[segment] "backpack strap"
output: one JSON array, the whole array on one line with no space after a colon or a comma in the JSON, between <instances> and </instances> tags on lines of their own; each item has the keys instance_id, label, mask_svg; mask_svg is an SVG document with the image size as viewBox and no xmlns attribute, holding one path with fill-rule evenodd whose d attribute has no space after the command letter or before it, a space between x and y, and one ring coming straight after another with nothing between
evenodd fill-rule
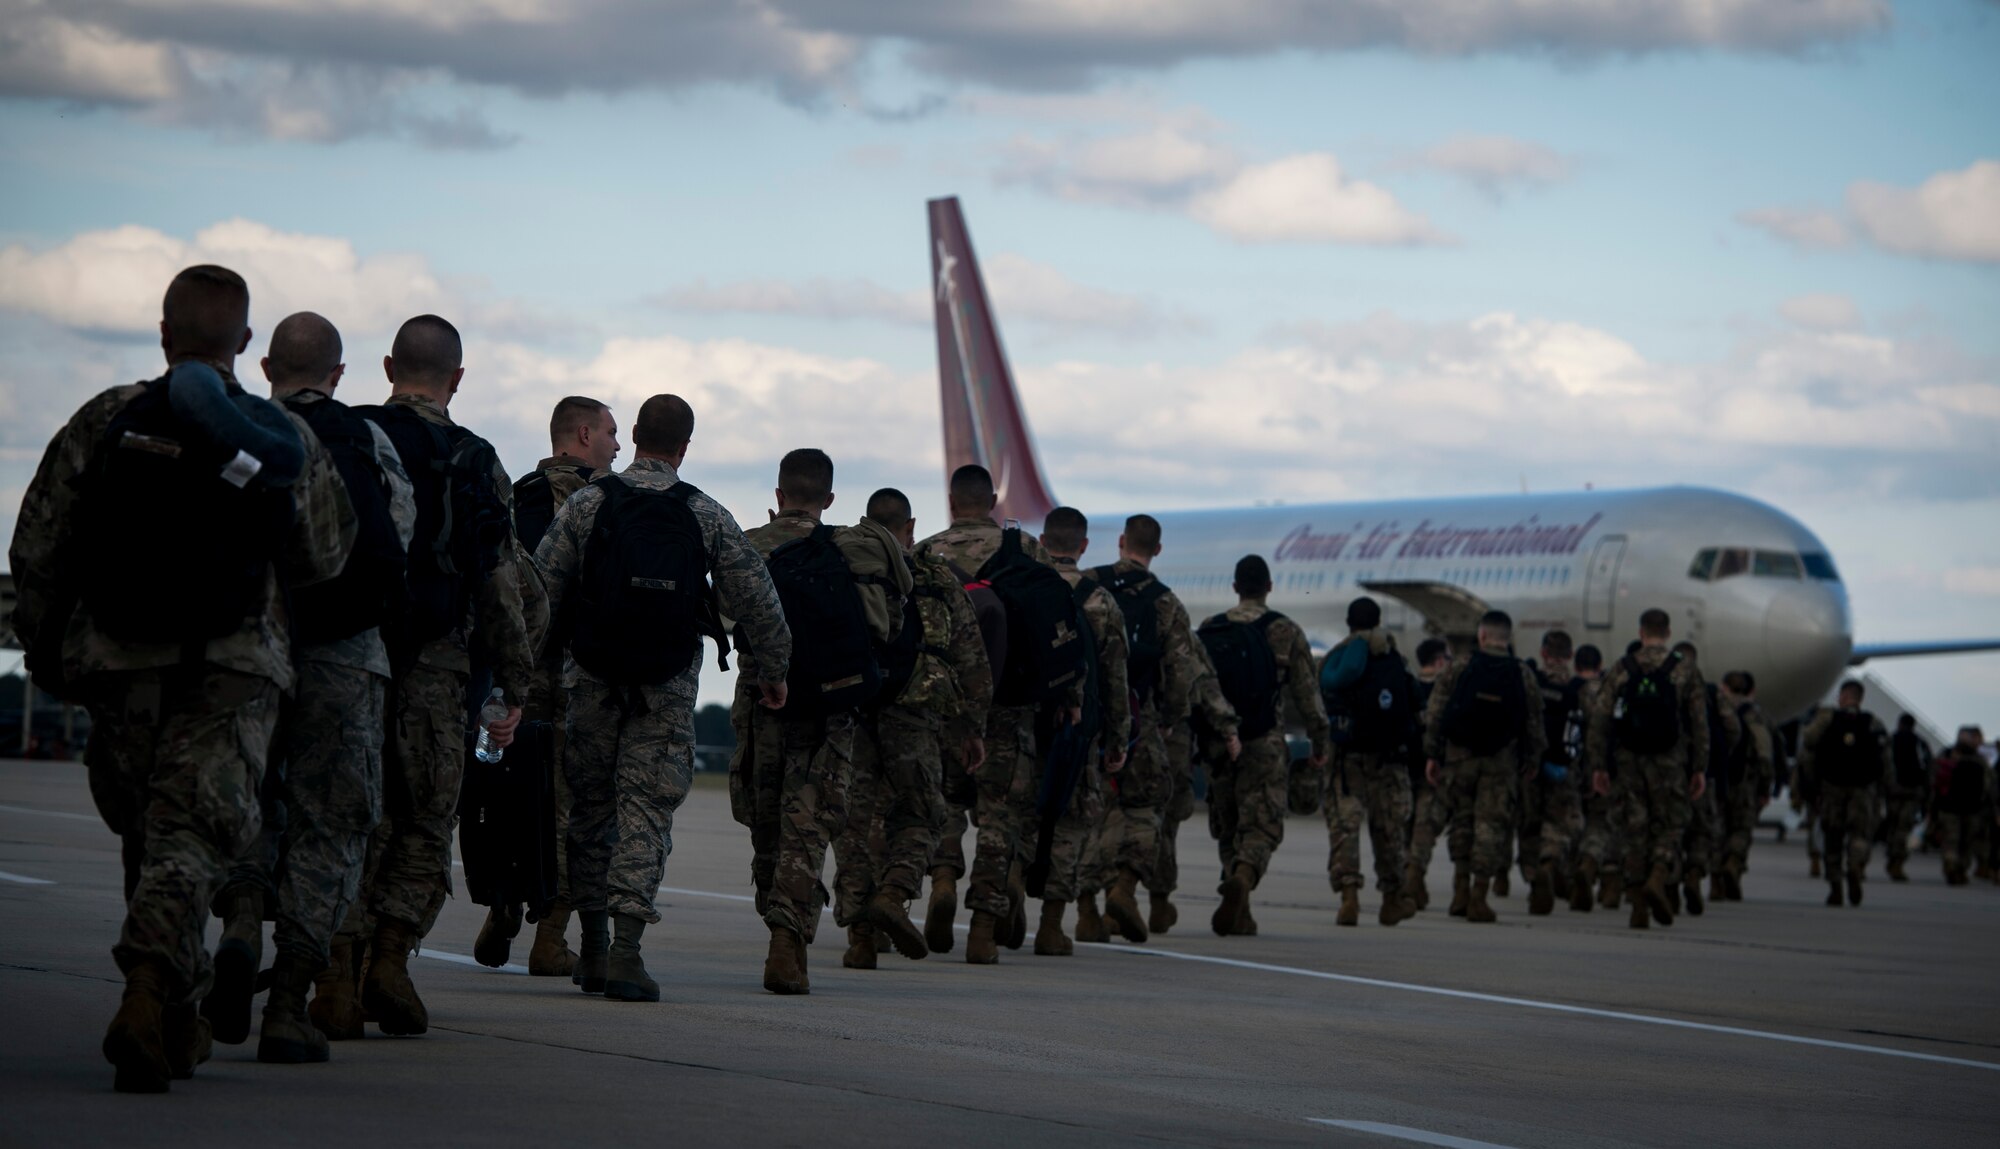
<instances>
[{"instance_id":1,"label":"backpack strap","mask_svg":"<svg viewBox=\"0 0 2000 1149\"><path fill-rule=\"evenodd\" d=\"M1081 578L1073 589L1073 599L1077 608L1082 609L1091 595L1100 588L1100 584L1087 575Z\"/></svg>"}]
</instances>

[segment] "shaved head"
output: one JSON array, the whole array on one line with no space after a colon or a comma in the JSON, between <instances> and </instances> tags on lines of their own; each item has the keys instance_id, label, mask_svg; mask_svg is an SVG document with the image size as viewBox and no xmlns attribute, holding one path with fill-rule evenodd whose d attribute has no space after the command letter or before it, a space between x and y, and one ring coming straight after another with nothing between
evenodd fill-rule
<instances>
[{"instance_id":1,"label":"shaved head","mask_svg":"<svg viewBox=\"0 0 2000 1149\"><path fill-rule=\"evenodd\" d=\"M695 422L695 416L689 404L677 395L661 394L649 398L642 406L632 430L634 444L639 451L662 457L671 457L683 451L690 442Z\"/></svg>"},{"instance_id":2,"label":"shaved head","mask_svg":"<svg viewBox=\"0 0 2000 1149\"><path fill-rule=\"evenodd\" d=\"M181 271L170 284L163 299L161 330L164 350L170 358L185 356L232 359L241 352L248 339L249 294L246 282L237 273L218 265L197 265Z\"/></svg>"},{"instance_id":3,"label":"shaved head","mask_svg":"<svg viewBox=\"0 0 2000 1149\"><path fill-rule=\"evenodd\" d=\"M1058 557L1073 558L1080 556L1086 547L1088 539L1088 519L1082 512L1072 507L1057 507L1049 512L1044 523L1041 540L1050 553Z\"/></svg>"},{"instance_id":4,"label":"shaved head","mask_svg":"<svg viewBox=\"0 0 2000 1149\"><path fill-rule=\"evenodd\" d=\"M391 357L397 382L427 387L440 387L454 383L463 361L463 346L459 332L452 324L438 316L426 314L407 320L399 330L392 346Z\"/></svg>"},{"instance_id":5,"label":"shaved head","mask_svg":"<svg viewBox=\"0 0 2000 1149\"><path fill-rule=\"evenodd\" d=\"M991 474L985 467L975 464L967 464L954 471L949 481L948 498L953 508L976 512L989 512L997 498Z\"/></svg>"},{"instance_id":6,"label":"shaved head","mask_svg":"<svg viewBox=\"0 0 2000 1149\"><path fill-rule=\"evenodd\" d=\"M287 391L324 384L341 364L343 345L337 329L325 318L313 312L299 312L284 318L273 331L264 365L266 375L276 389Z\"/></svg>"}]
</instances>

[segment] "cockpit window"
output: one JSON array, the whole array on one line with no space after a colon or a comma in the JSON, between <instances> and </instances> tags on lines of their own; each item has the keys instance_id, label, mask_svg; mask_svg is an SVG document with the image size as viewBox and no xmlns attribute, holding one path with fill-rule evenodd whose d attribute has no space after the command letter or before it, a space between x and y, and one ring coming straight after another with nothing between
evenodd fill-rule
<instances>
[{"instance_id":1,"label":"cockpit window","mask_svg":"<svg viewBox=\"0 0 2000 1149\"><path fill-rule=\"evenodd\" d=\"M1750 570L1751 563L1749 550L1744 548L1731 548L1721 550L1713 576L1715 581L1743 574Z\"/></svg>"},{"instance_id":2,"label":"cockpit window","mask_svg":"<svg viewBox=\"0 0 2000 1149\"><path fill-rule=\"evenodd\" d=\"M1808 576L1817 580L1839 582L1839 576L1829 555L1824 553L1809 552L1801 555L1804 568Z\"/></svg>"},{"instance_id":3,"label":"cockpit window","mask_svg":"<svg viewBox=\"0 0 2000 1149\"><path fill-rule=\"evenodd\" d=\"M1753 553L1753 576L1787 578L1796 580L1802 578L1802 566L1799 555L1789 552L1759 550Z\"/></svg>"},{"instance_id":4,"label":"cockpit window","mask_svg":"<svg viewBox=\"0 0 2000 1149\"><path fill-rule=\"evenodd\" d=\"M1709 581L1716 564L1719 552L1719 548L1708 548L1700 551L1691 564L1688 573L1689 577L1701 581Z\"/></svg>"}]
</instances>

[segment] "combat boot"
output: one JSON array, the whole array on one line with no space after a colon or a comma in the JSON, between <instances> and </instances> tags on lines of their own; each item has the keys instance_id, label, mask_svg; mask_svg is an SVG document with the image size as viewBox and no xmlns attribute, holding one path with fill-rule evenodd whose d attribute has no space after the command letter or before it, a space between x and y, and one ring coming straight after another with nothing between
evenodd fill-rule
<instances>
[{"instance_id":1,"label":"combat boot","mask_svg":"<svg viewBox=\"0 0 2000 1149\"><path fill-rule=\"evenodd\" d=\"M1530 887L1529 900L1529 914L1538 916L1552 914L1555 902L1555 894L1552 884L1549 864L1538 867Z\"/></svg>"},{"instance_id":2,"label":"combat boot","mask_svg":"<svg viewBox=\"0 0 2000 1149\"><path fill-rule=\"evenodd\" d=\"M1825 905L1837 907L1844 905L1843 893L1841 880L1837 876L1829 881L1829 893L1825 901Z\"/></svg>"},{"instance_id":3,"label":"combat boot","mask_svg":"<svg viewBox=\"0 0 2000 1149\"><path fill-rule=\"evenodd\" d=\"M491 906L475 940L473 956L480 964L492 968L500 968L506 964L510 955L511 941L519 934L523 921L523 908L520 904Z\"/></svg>"},{"instance_id":4,"label":"combat boot","mask_svg":"<svg viewBox=\"0 0 2000 1149\"><path fill-rule=\"evenodd\" d=\"M1011 869L1007 889L1009 900L1009 911L997 940L1011 950L1019 950L1025 942L1027 934L1026 902L1027 898L1023 869L1017 862Z\"/></svg>"},{"instance_id":5,"label":"combat boot","mask_svg":"<svg viewBox=\"0 0 2000 1149\"><path fill-rule=\"evenodd\" d=\"M212 985L201 1005L201 1014L211 1022L214 1040L227 1044L242 1044L250 1032L251 1007L261 962L263 923L263 900L259 891L238 887L218 899L224 925L216 951Z\"/></svg>"},{"instance_id":6,"label":"combat boot","mask_svg":"<svg viewBox=\"0 0 2000 1149\"><path fill-rule=\"evenodd\" d=\"M1679 915L1682 911L1681 892L1681 885L1670 877L1665 887L1665 891L1670 909L1674 915Z\"/></svg>"},{"instance_id":7,"label":"combat boot","mask_svg":"<svg viewBox=\"0 0 2000 1149\"><path fill-rule=\"evenodd\" d=\"M1570 909L1574 912L1588 913L1593 909L1596 895L1595 890L1598 866L1595 858L1583 858L1578 864L1571 881Z\"/></svg>"},{"instance_id":8,"label":"combat boot","mask_svg":"<svg viewBox=\"0 0 2000 1149\"><path fill-rule=\"evenodd\" d=\"M1822 860L1820 855L1813 853L1810 857L1810 869L1809 876L1816 878L1821 877L1823 873Z\"/></svg>"},{"instance_id":9,"label":"combat boot","mask_svg":"<svg viewBox=\"0 0 2000 1149\"><path fill-rule=\"evenodd\" d=\"M1567 901L1571 896L1571 876L1568 868L1554 863L1544 862L1541 867L1542 871L1550 874L1554 900Z\"/></svg>"},{"instance_id":10,"label":"combat boot","mask_svg":"<svg viewBox=\"0 0 2000 1149\"><path fill-rule=\"evenodd\" d=\"M197 1007L191 1003L164 1006L162 1012L162 1027L163 1045L171 1076L176 1080L191 1079L197 1067L211 1059L213 1047L212 1027L208 1020L200 1015Z\"/></svg>"},{"instance_id":11,"label":"combat boot","mask_svg":"<svg viewBox=\"0 0 2000 1149\"><path fill-rule=\"evenodd\" d=\"M894 890L880 889L873 895L865 911L878 936L888 940L901 955L912 960L922 959L930 953L924 935L909 917L902 898Z\"/></svg>"},{"instance_id":12,"label":"combat boot","mask_svg":"<svg viewBox=\"0 0 2000 1149\"><path fill-rule=\"evenodd\" d=\"M773 926L771 930L771 938L763 978L764 989L779 995L804 995L809 993L809 983L805 967L803 937L787 928Z\"/></svg>"},{"instance_id":13,"label":"combat boot","mask_svg":"<svg viewBox=\"0 0 2000 1149\"><path fill-rule=\"evenodd\" d=\"M587 994L603 994L606 988L610 937L609 913L606 909L578 911L578 916L581 928L581 949L572 976L572 982Z\"/></svg>"},{"instance_id":14,"label":"combat boot","mask_svg":"<svg viewBox=\"0 0 2000 1149\"><path fill-rule=\"evenodd\" d=\"M318 961L281 948L274 961L271 984L262 1017L257 1058L260 1062L288 1064L316 1063L330 1060L328 1040L306 1016L306 993L313 983Z\"/></svg>"},{"instance_id":15,"label":"combat boot","mask_svg":"<svg viewBox=\"0 0 2000 1149\"><path fill-rule=\"evenodd\" d=\"M1846 892L1848 905L1858 907L1862 902L1862 881L1863 875L1861 869L1850 869L1847 874L1846 881Z\"/></svg>"},{"instance_id":16,"label":"combat boot","mask_svg":"<svg viewBox=\"0 0 2000 1149\"><path fill-rule=\"evenodd\" d=\"M1490 889L1493 896L1502 897L1510 896L1511 887L1509 871L1504 869L1492 878Z\"/></svg>"},{"instance_id":17,"label":"combat boot","mask_svg":"<svg viewBox=\"0 0 2000 1149\"><path fill-rule=\"evenodd\" d=\"M1719 870L1710 875L1709 883L1708 900L1711 904L1729 900L1728 895L1728 876L1726 871Z\"/></svg>"},{"instance_id":18,"label":"combat boot","mask_svg":"<svg viewBox=\"0 0 2000 1149\"><path fill-rule=\"evenodd\" d=\"M1414 916L1417 912L1416 906L1406 893L1395 890L1383 892L1383 900L1378 915L1378 924L1385 926L1393 926Z\"/></svg>"},{"instance_id":19,"label":"combat boot","mask_svg":"<svg viewBox=\"0 0 2000 1149\"><path fill-rule=\"evenodd\" d=\"M383 1033L394 1035L422 1035L428 1028L427 1011L408 975L408 957L418 940L415 925L385 916L380 920L374 938L370 963L362 988L362 1006Z\"/></svg>"},{"instance_id":20,"label":"combat boot","mask_svg":"<svg viewBox=\"0 0 2000 1149\"><path fill-rule=\"evenodd\" d=\"M640 942L648 923L637 915L619 913L613 919L615 934L607 955L604 994L609 999L631 1002L659 1002L660 994L657 982L648 975L643 963Z\"/></svg>"},{"instance_id":21,"label":"combat boot","mask_svg":"<svg viewBox=\"0 0 2000 1149\"><path fill-rule=\"evenodd\" d=\"M1489 892L1492 883L1487 878L1481 877L1471 883L1465 917L1469 923L1492 923L1497 921L1497 915L1489 903Z\"/></svg>"},{"instance_id":22,"label":"combat boot","mask_svg":"<svg viewBox=\"0 0 2000 1149\"><path fill-rule=\"evenodd\" d=\"M1887 873L1891 880L1897 882L1907 882L1909 879L1905 871L1903 859L1891 859L1887 865Z\"/></svg>"},{"instance_id":23,"label":"combat boot","mask_svg":"<svg viewBox=\"0 0 2000 1149\"><path fill-rule=\"evenodd\" d=\"M936 867L931 872L931 889L926 911L925 940L930 952L943 954L952 952L955 943L954 926L958 905L955 874L949 867Z\"/></svg>"},{"instance_id":24,"label":"combat boot","mask_svg":"<svg viewBox=\"0 0 2000 1149\"><path fill-rule=\"evenodd\" d=\"M165 1048L163 1017L166 976L163 966L145 961L127 972L123 997L102 1044L102 1053L115 1068L115 1090L130 1093L164 1093L170 1089L171 1071Z\"/></svg>"},{"instance_id":25,"label":"combat boot","mask_svg":"<svg viewBox=\"0 0 2000 1149\"><path fill-rule=\"evenodd\" d=\"M1705 904L1701 888L1700 877L1691 873L1684 878L1683 899L1689 916L1701 916L1705 909Z\"/></svg>"},{"instance_id":26,"label":"combat boot","mask_svg":"<svg viewBox=\"0 0 2000 1149\"><path fill-rule=\"evenodd\" d=\"M1239 932L1239 918L1246 914L1248 897L1252 887L1252 871L1247 865L1237 864L1217 889L1222 901L1212 916L1211 923L1212 931L1219 936L1229 936Z\"/></svg>"},{"instance_id":27,"label":"combat boot","mask_svg":"<svg viewBox=\"0 0 2000 1149\"><path fill-rule=\"evenodd\" d=\"M1630 900L1631 904L1629 922L1630 928L1643 930L1651 927L1651 916L1644 898L1636 896Z\"/></svg>"},{"instance_id":28,"label":"combat boot","mask_svg":"<svg viewBox=\"0 0 2000 1149\"><path fill-rule=\"evenodd\" d=\"M1236 918L1233 933L1238 936L1252 937L1258 934L1258 925L1251 911L1250 905L1247 899Z\"/></svg>"},{"instance_id":29,"label":"combat boot","mask_svg":"<svg viewBox=\"0 0 2000 1149\"><path fill-rule=\"evenodd\" d=\"M1725 872L1727 880L1727 900L1734 902L1739 902L1743 900L1743 891L1741 879L1744 871L1741 862L1732 862L1730 866Z\"/></svg>"},{"instance_id":30,"label":"combat boot","mask_svg":"<svg viewBox=\"0 0 2000 1149\"><path fill-rule=\"evenodd\" d=\"M844 968L862 970L875 970L878 966L878 951L875 929L872 925L863 923L848 928L849 946L843 956L842 963Z\"/></svg>"},{"instance_id":31,"label":"combat boot","mask_svg":"<svg viewBox=\"0 0 2000 1149\"><path fill-rule=\"evenodd\" d=\"M1464 917L1468 911L1471 879L1469 872L1465 867L1459 867L1455 870L1453 882L1453 897L1448 910L1449 915L1455 917Z\"/></svg>"},{"instance_id":32,"label":"combat boot","mask_svg":"<svg viewBox=\"0 0 2000 1149\"><path fill-rule=\"evenodd\" d=\"M307 1012L314 1026L331 1041L361 1039L365 1033L364 1018L359 999L362 942L343 935L336 937L330 949L331 964L316 975L314 993Z\"/></svg>"},{"instance_id":33,"label":"combat boot","mask_svg":"<svg viewBox=\"0 0 2000 1149\"><path fill-rule=\"evenodd\" d=\"M1426 876L1422 868L1413 863L1406 868L1402 888L1408 896L1415 910L1422 910L1428 907L1429 901L1425 880Z\"/></svg>"},{"instance_id":34,"label":"combat boot","mask_svg":"<svg viewBox=\"0 0 2000 1149\"><path fill-rule=\"evenodd\" d=\"M567 925L572 911L565 902L556 901L538 922L528 961L530 976L561 977L573 975L578 956L568 948L566 938Z\"/></svg>"},{"instance_id":35,"label":"combat boot","mask_svg":"<svg viewBox=\"0 0 2000 1149\"><path fill-rule=\"evenodd\" d=\"M1074 951L1073 940L1063 933L1062 921L1068 903L1059 900L1043 899L1041 916L1035 937L1034 953L1039 956L1071 956Z\"/></svg>"},{"instance_id":36,"label":"combat boot","mask_svg":"<svg viewBox=\"0 0 2000 1149\"><path fill-rule=\"evenodd\" d=\"M1674 912L1668 894L1671 886L1666 865L1656 863L1643 889L1643 900L1657 923L1663 926L1672 926L1674 918Z\"/></svg>"},{"instance_id":37,"label":"combat boot","mask_svg":"<svg viewBox=\"0 0 2000 1149\"><path fill-rule=\"evenodd\" d=\"M1105 896L1105 917L1118 926L1121 936L1128 942L1145 943L1149 936L1146 923L1139 911L1136 899L1138 876L1132 869L1121 867L1116 880Z\"/></svg>"},{"instance_id":38,"label":"combat boot","mask_svg":"<svg viewBox=\"0 0 2000 1149\"><path fill-rule=\"evenodd\" d=\"M1615 909L1619 907L1625 896L1625 884L1622 869L1614 866L1610 871L1602 876L1599 894L1599 904L1602 908Z\"/></svg>"},{"instance_id":39,"label":"combat boot","mask_svg":"<svg viewBox=\"0 0 2000 1149\"><path fill-rule=\"evenodd\" d=\"M1349 887L1341 890L1341 903L1336 918L1336 926L1358 926L1360 909L1357 889Z\"/></svg>"},{"instance_id":40,"label":"combat boot","mask_svg":"<svg viewBox=\"0 0 2000 1149\"><path fill-rule=\"evenodd\" d=\"M1176 906L1172 903L1168 894L1149 890L1149 905L1148 926L1151 933L1158 934L1165 934L1178 922L1178 911Z\"/></svg>"},{"instance_id":41,"label":"combat boot","mask_svg":"<svg viewBox=\"0 0 2000 1149\"><path fill-rule=\"evenodd\" d=\"M970 964L996 964L998 960L996 934L999 923L997 916L984 911L974 911L966 948L966 961Z\"/></svg>"}]
</instances>

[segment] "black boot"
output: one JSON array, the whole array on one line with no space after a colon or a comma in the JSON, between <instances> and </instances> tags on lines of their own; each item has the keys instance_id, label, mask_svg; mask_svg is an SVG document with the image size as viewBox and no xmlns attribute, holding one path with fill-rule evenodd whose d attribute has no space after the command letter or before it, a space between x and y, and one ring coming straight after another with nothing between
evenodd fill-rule
<instances>
[{"instance_id":1,"label":"black boot","mask_svg":"<svg viewBox=\"0 0 2000 1149\"><path fill-rule=\"evenodd\" d=\"M610 942L609 914L606 909L577 911L582 933L582 949L572 975L572 981L586 993L601 994L606 992L607 971Z\"/></svg>"},{"instance_id":2,"label":"black boot","mask_svg":"<svg viewBox=\"0 0 2000 1149\"><path fill-rule=\"evenodd\" d=\"M263 900L258 890L238 888L218 899L218 909L225 922L214 960L214 978L209 992L202 1002L201 1013L211 1024L213 1040L226 1044L242 1044L250 1032L251 1007L260 966L263 923Z\"/></svg>"},{"instance_id":3,"label":"black boot","mask_svg":"<svg viewBox=\"0 0 2000 1149\"><path fill-rule=\"evenodd\" d=\"M257 1057L260 1062L288 1064L317 1063L329 1060L329 1041L307 1016L306 998L318 971L319 961L281 949L273 964L271 985L263 1013Z\"/></svg>"},{"instance_id":4,"label":"black boot","mask_svg":"<svg viewBox=\"0 0 2000 1149\"><path fill-rule=\"evenodd\" d=\"M640 941L647 924L641 917L620 913L615 920L615 938L610 944L603 992L609 998L622 1001L655 1002L661 1000L658 985L645 970L640 952Z\"/></svg>"}]
</instances>

